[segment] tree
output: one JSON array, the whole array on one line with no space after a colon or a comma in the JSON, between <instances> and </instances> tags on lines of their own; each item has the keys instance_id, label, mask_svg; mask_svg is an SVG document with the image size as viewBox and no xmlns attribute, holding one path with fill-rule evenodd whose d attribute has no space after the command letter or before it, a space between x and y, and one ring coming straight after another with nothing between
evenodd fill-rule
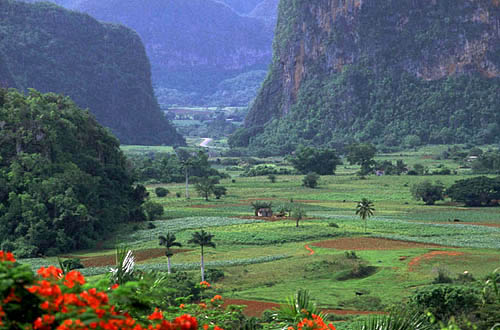
<instances>
[{"instance_id":1,"label":"tree","mask_svg":"<svg viewBox=\"0 0 500 330\"><path fill-rule=\"evenodd\" d=\"M204 246L209 247L216 248L216 246L214 242L212 242L214 235L210 234L211 233L206 232L202 229L201 231L196 232L192 234L192 238L187 242L190 244L195 244L200 246L201 248L201 278L202 282L205 281L204 268Z\"/></svg>"},{"instance_id":2,"label":"tree","mask_svg":"<svg viewBox=\"0 0 500 330\"><path fill-rule=\"evenodd\" d=\"M367 221L366 219L372 216L373 216L375 209L372 201L367 200L369 199L363 198L358 204L357 206L356 215L359 215L362 220L364 220L365 224L365 232L366 234Z\"/></svg>"},{"instance_id":3,"label":"tree","mask_svg":"<svg viewBox=\"0 0 500 330\"><path fill-rule=\"evenodd\" d=\"M155 187L155 192L156 196L162 198L160 197L165 197L169 194L169 190L163 187L157 187L156 189Z\"/></svg>"},{"instance_id":4,"label":"tree","mask_svg":"<svg viewBox=\"0 0 500 330\"><path fill-rule=\"evenodd\" d=\"M355 143L348 146L347 151L348 151L347 158L348 162L352 165L356 164L361 166L359 174L364 175L370 174L373 170L373 166L375 165L375 161L373 159L376 153L376 148L374 145L367 143Z\"/></svg>"},{"instance_id":5,"label":"tree","mask_svg":"<svg viewBox=\"0 0 500 330\"><path fill-rule=\"evenodd\" d=\"M494 178L490 178L483 176L468 179L460 180L447 189L446 194L454 201L465 203L466 206L478 206L493 205L495 200L496 201L500 199L500 177Z\"/></svg>"},{"instance_id":6,"label":"tree","mask_svg":"<svg viewBox=\"0 0 500 330\"><path fill-rule=\"evenodd\" d=\"M291 217L296 221L296 227L299 227L299 221L303 219L303 218L307 216L305 210L300 206L295 206L290 212Z\"/></svg>"},{"instance_id":7,"label":"tree","mask_svg":"<svg viewBox=\"0 0 500 330\"><path fill-rule=\"evenodd\" d=\"M167 258L168 262L167 267L169 275L170 273L171 275L171 258L173 255L173 251L172 253L171 248L175 246L180 247L182 247L182 244L176 241L176 237L175 234L169 232L165 235L167 236L160 235L159 238L159 245L164 246L166 247L166 251L165 254Z\"/></svg>"},{"instance_id":8,"label":"tree","mask_svg":"<svg viewBox=\"0 0 500 330\"><path fill-rule=\"evenodd\" d=\"M144 209L148 221L153 221L157 219L161 216L163 215L164 211L163 206L160 204L152 201L148 201L144 203Z\"/></svg>"},{"instance_id":9,"label":"tree","mask_svg":"<svg viewBox=\"0 0 500 330\"><path fill-rule=\"evenodd\" d=\"M317 148L300 146L296 151L294 157L289 159L292 164L300 173L305 174L309 172L314 172L323 175L331 175L335 174L336 166L342 164L341 160L333 149L322 148L320 149Z\"/></svg>"},{"instance_id":10,"label":"tree","mask_svg":"<svg viewBox=\"0 0 500 330\"><path fill-rule=\"evenodd\" d=\"M205 198L206 201L208 201L210 196L211 195L215 193L216 187L215 185L220 181L217 177L205 177L203 178L197 178L196 181L195 188L199 195Z\"/></svg>"},{"instance_id":11,"label":"tree","mask_svg":"<svg viewBox=\"0 0 500 330\"><path fill-rule=\"evenodd\" d=\"M317 187L320 176L316 173L312 172L309 172L303 179L303 186L311 188L313 188Z\"/></svg>"},{"instance_id":12,"label":"tree","mask_svg":"<svg viewBox=\"0 0 500 330\"><path fill-rule=\"evenodd\" d=\"M427 205L433 205L436 201L444 199L444 185L438 181L433 185L428 179L424 181L413 185L410 190L411 193L416 200L422 200Z\"/></svg>"}]
</instances>

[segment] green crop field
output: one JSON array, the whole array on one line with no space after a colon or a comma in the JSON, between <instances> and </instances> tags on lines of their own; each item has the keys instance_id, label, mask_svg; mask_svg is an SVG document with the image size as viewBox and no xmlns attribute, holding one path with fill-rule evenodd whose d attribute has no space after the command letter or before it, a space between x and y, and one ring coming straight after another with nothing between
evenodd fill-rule
<instances>
[{"instance_id":1,"label":"green crop field","mask_svg":"<svg viewBox=\"0 0 500 330\"><path fill-rule=\"evenodd\" d=\"M200 247L186 243L194 232L203 229L214 235L215 249L205 248L206 267L221 269L225 277L217 281L215 287L224 297L269 302L282 302L300 288L307 288L322 308L368 311L382 311L403 301L416 290L432 283L440 271L454 278L466 271L479 280L500 266L500 207L466 207L446 199L431 207L413 199L410 192L410 186L425 180L440 181L447 187L460 179L469 178L472 174L464 169L452 175L418 176L368 176L362 179L355 174L359 167L340 165L335 176L322 176L316 189L302 187L302 175L278 175L275 184L266 177L239 177L239 172L227 171L233 177L220 181L227 189L227 195L219 200L212 197L208 202L195 194L194 186L190 186L191 200L184 199L185 184L151 185L147 187L152 200L164 206L164 215L152 224L144 223L133 223L123 227L94 250L76 252L71 255L82 260L114 255L114 246L125 245L135 251L159 249L158 236L173 232L185 250L171 257L174 269L187 271L194 275L198 274ZM273 209L290 202L303 208L307 214L297 228L295 220L286 217L272 221L255 218L251 203L257 200L272 202ZM413 152L379 155L377 160L393 160L402 159L408 164L421 163L432 169L443 165L454 170L459 167L451 161L434 160L432 156L441 152L441 148L427 148ZM364 197L374 202L375 215L367 220L367 229L365 233L364 223L355 213L356 205ZM139 261L137 267L142 270L166 270L166 258L160 254ZM83 268L84 275L101 276L109 271L109 265ZM35 268L43 265L58 263L55 258L41 259L21 260ZM161 185L171 191L167 197L157 198L153 190ZM122 147L129 153L150 151L149 147ZM355 258L349 258L346 253L354 250ZM395 244L392 240L408 242L403 245ZM162 147L155 147L156 151L167 151ZM359 245L364 241L371 242L366 246ZM390 247L378 246L382 241Z\"/></svg>"}]
</instances>

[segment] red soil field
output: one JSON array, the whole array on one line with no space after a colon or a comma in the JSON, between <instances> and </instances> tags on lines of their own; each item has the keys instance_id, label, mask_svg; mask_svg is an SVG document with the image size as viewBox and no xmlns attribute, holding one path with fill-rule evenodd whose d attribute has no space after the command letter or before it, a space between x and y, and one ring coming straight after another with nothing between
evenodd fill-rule
<instances>
[{"instance_id":1,"label":"red soil field","mask_svg":"<svg viewBox=\"0 0 500 330\"><path fill-rule=\"evenodd\" d=\"M77 258L81 259L81 263L86 267L114 266L116 264L115 255L111 254L112 255L104 255L92 257L67 256L63 256L63 258ZM165 256L165 248L158 248L156 249L149 249L143 250L133 251L133 253L137 262L160 257ZM192 250L186 249L171 249L174 254L191 251Z\"/></svg>"},{"instance_id":2,"label":"red soil field","mask_svg":"<svg viewBox=\"0 0 500 330\"><path fill-rule=\"evenodd\" d=\"M246 316L251 317L260 317L264 311L275 308L279 308L280 305L276 303L265 302L249 300L235 299L224 299L224 307L228 305L243 305L247 306L243 311ZM385 314L384 312L374 311L367 311L345 310L323 309L324 312L332 314L343 315L353 315L376 314Z\"/></svg>"},{"instance_id":3,"label":"red soil field","mask_svg":"<svg viewBox=\"0 0 500 330\"><path fill-rule=\"evenodd\" d=\"M310 245L323 248L330 248L342 250L393 250L417 248L427 248L444 247L439 245L433 244L411 242L394 240L380 238L362 237L356 238L343 238L332 240L328 240L310 244Z\"/></svg>"}]
</instances>

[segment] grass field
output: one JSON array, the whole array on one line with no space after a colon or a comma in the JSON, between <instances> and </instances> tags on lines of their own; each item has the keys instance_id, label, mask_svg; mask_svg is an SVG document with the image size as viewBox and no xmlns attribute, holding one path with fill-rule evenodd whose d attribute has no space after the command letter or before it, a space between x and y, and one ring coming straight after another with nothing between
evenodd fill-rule
<instances>
[{"instance_id":1,"label":"grass field","mask_svg":"<svg viewBox=\"0 0 500 330\"><path fill-rule=\"evenodd\" d=\"M457 180L471 176L469 172L460 170L457 175L439 176L369 176L362 180L354 174L356 167L341 165L334 176L323 176L317 189L304 188L301 184L302 176L277 176L277 183L272 183L265 177L240 177L234 172L229 172L233 177L220 182L228 189L227 196L217 201L214 197L208 202L196 195L192 186L192 199L174 197L177 191L184 197L184 184L161 185L171 191L167 197L157 198L152 190L159 185L148 186L152 200L163 204L165 212L163 218L154 222L154 229L145 224L131 224L122 228L97 249L72 254L83 259L114 254L114 245L124 244L136 251L159 248L157 236L169 232L174 232L186 251L174 255L172 259L175 269L197 273L199 258L199 247L187 244L193 232L202 228L215 235L216 249L205 249L206 266L223 269L225 277L214 285L225 297L279 303L300 288L308 288L320 307L368 311L381 311L394 304L399 304L415 290L431 283L439 270L453 277L468 270L478 280L500 266L500 208L467 208L447 200L428 206L411 198L410 186L423 180L442 181L447 187ZM294 220L266 221L254 219L251 202L257 200L271 201L274 207L291 200L304 208L308 215L296 229ZM430 147L416 151L378 156L380 159L397 160L402 159L409 164L421 163L431 168L436 168L441 165L454 169L459 167L451 161L436 161L433 156L444 150L438 147ZM367 221L367 233L364 224L355 214L356 203L363 197L374 201L375 215ZM166 257L160 256L140 261L139 268L145 270L166 270ZM86 275L101 275L109 271L109 265L84 269ZM54 258L23 260L35 267L56 262ZM126 152L148 152L148 147L125 146ZM345 251L355 251L356 258L348 258ZM386 239L414 242L401 244L392 243ZM169 147L155 147L167 151Z\"/></svg>"}]
</instances>

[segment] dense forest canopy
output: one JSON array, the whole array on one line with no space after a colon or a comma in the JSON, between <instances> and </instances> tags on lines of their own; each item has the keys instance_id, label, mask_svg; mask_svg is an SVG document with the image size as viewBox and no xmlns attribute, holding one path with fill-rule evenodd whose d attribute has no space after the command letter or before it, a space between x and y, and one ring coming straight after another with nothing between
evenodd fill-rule
<instances>
[{"instance_id":1,"label":"dense forest canopy","mask_svg":"<svg viewBox=\"0 0 500 330\"><path fill-rule=\"evenodd\" d=\"M87 112L78 108L69 98L54 94L42 94L32 89L27 97L15 90L0 89L0 243L3 250L15 251L18 256L43 255L90 247L118 224L131 220L142 220L144 216L141 207L144 197L144 189L133 187L133 180L127 168L126 159L120 150L118 141Z\"/></svg>"},{"instance_id":2,"label":"dense forest canopy","mask_svg":"<svg viewBox=\"0 0 500 330\"><path fill-rule=\"evenodd\" d=\"M88 15L70 11L46 2L31 4L10 0L0 1L0 82L3 86L12 87L25 91L29 88L34 88L43 92L61 93L71 97L80 107L89 109L95 116L99 123L111 129L121 142L126 144L175 145L184 144L184 140L163 116L153 92L150 65L140 38L135 32L123 26L100 23Z\"/></svg>"}]
</instances>

